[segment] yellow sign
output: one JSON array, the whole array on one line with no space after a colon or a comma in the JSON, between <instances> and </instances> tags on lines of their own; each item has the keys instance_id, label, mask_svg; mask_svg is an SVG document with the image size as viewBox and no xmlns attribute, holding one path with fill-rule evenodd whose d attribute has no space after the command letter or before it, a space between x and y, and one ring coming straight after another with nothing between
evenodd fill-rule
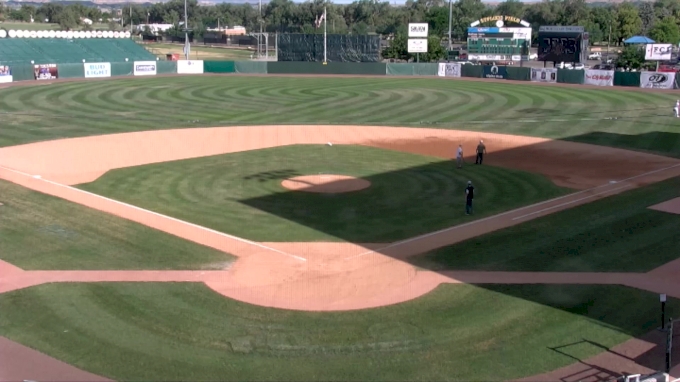
<instances>
[{"instance_id":1,"label":"yellow sign","mask_svg":"<svg viewBox=\"0 0 680 382\"><path fill-rule=\"evenodd\" d=\"M470 26L476 26L480 24L495 21L501 21L510 22L518 24L521 24L525 26L531 25L525 21L513 16L508 16L498 15L496 16L490 16L482 18L472 23Z\"/></svg>"}]
</instances>

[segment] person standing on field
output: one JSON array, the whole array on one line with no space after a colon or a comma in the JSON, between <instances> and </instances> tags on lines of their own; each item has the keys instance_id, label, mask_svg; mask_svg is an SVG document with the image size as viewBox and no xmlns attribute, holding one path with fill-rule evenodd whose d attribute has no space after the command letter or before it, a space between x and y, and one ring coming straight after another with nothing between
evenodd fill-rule
<instances>
[{"instance_id":1,"label":"person standing on field","mask_svg":"<svg viewBox=\"0 0 680 382\"><path fill-rule=\"evenodd\" d=\"M459 145L457 151L457 156L456 156L458 168L462 168L463 158L463 150L462 145Z\"/></svg>"},{"instance_id":2,"label":"person standing on field","mask_svg":"<svg viewBox=\"0 0 680 382\"><path fill-rule=\"evenodd\" d=\"M474 188L471 181L468 181L467 186L465 190L466 196L466 215L469 215L473 213Z\"/></svg>"},{"instance_id":3,"label":"person standing on field","mask_svg":"<svg viewBox=\"0 0 680 382\"><path fill-rule=\"evenodd\" d=\"M674 114L676 118L680 117L680 100L677 100L675 105L674 108Z\"/></svg>"},{"instance_id":4,"label":"person standing on field","mask_svg":"<svg viewBox=\"0 0 680 382\"><path fill-rule=\"evenodd\" d=\"M483 140L480 140L476 150L476 159L475 164L479 164L481 165L483 160L483 156L486 151L485 144L484 146Z\"/></svg>"}]
</instances>

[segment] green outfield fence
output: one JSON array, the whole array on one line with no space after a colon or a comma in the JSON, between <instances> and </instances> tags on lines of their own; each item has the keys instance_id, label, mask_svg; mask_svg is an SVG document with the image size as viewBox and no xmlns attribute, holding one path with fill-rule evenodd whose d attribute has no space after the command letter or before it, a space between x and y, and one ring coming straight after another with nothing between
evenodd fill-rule
<instances>
[{"instance_id":1,"label":"green outfield fence","mask_svg":"<svg viewBox=\"0 0 680 382\"><path fill-rule=\"evenodd\" d=\"M664 82L658 79L674 74L664 73L618 72L603 72L584 70L576 70L506 66L498 66L494 68L456 63L374 63L330 62L326 64L313 62L220 61L172 61L138 61L105 63L99 62L87 63L56 63L56 78L89 78L183 74L189 75L207 73L232 74L287 74L344 75L451 77L489 78L519 81L537 81L544 82L612 86L680 89L680 77L670 78ZM36 65L25 63L10 64L12 81L35 81L34 71ZM655 80L650 80L651 75Z\"/></svg>"}]
</instances>

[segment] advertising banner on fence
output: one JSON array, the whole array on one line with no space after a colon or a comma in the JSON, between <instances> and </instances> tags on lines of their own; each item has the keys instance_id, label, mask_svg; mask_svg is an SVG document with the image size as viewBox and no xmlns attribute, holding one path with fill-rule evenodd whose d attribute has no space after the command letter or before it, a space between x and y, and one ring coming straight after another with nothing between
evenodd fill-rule
<instances>
[{"instance_id":1,"label":"advertising banner on fence","mask_svg":"<svg viewBox=\"0 0 680 382\"><path fill-rule=\"evenodd\" d=\"M34 65L34 78L37 80L52 80L58 78L58 69L56 64L42 64L38 65Z\"/></svg>"},{"instance_id":2,"label":"advertising banner on fence","mask_svg":"<svg viewBox=\"0 0 680 382\"><path fill-rule=\"evenodd\" d=\"M11 73L11 70L9 66L0 66L0 83L8 83L13 82L13 77Z\"/></svg>"},{"instance_id":3,"label":"advertising banner on fence","mask_svg":"<svg viewBox=\"0 0 680 382\"><path fill-rule=\"evenodd\" d=\"M503 79L507 78L507 70L506 66L488 65L483 65L483 78L496 79Z\"/></svg>"},{"instance_id":4,"label":"advertising banner on fence","mask_svg":"<svg viewBox=\"0 0 680 382\"><path fill-rule=\"evenodd\" d=\"M594 85L601 86L613 86L614 72L613 70L602 70L586 69L585 74L584 84Z\"/></svg>"},{"instance_id":5,"label":"advertising banner on fence","mask_svg":"<svg viewBox=\"0 0 680 382\"><path fill-rule=\"evenodd\" d=\"M204 72L204 66L202 60L177 60L177 74L200 74Z\"/></svg>"},{"instance_id":6,"label":"advertising banner on fence","mask_svg":"<svg viewBox=\"0 0 680 382\"><path fill-rule=\"evenodd\" d=\"M644 88L667 89L673 89L675 80L676 72L641 72L640 83L640 87Z\"/></svg>"},{"instance_id":7,"label":"advertising banner on fence","mask_svg":"<svg viewBox=\"0 0 680 382\"><path fill-rule=\"evenodd\" d=\"M111 63L84 63L84 72L85 78L92 78L111 77Z\"/></svg>"},{"instance_id":8,"label":"advertising banner on fence","mask_svg":"<svg viewBox=\"0 0 680 382\"><path fill-rule=\"evenodd\" d=\"M157 71L157 61L134 61L133 73L135 76L152 75L156 75Z\"/></svg>"},{"instance_id":9,"label":"advertising banner on fence","mask_svg":"<svg viewBox=\"0 0 680 382\"><path fill-rule=\"evenodd\" d=\"M438 68L438 76L447 77L461 77L461 63L439 63Z\"/></svg>"},{"instance_id":10,"label":"advertising banner on fence","mask_svg":"<svg viewBox=\"0 0 680 382\"><path fill-rule=\"evenodd\" d=\"M666 61L671 60L672 50L672 44L647 44L645 48L645 60L658 61Z\"/></svg>"},{"instance_id":11,"label":"advertising banner on fence","mask_svg":"<svg viewBox=\"0 0 680 382\"><path fill-rule=\"evenodd\" d=\"M531 82L541 82L556 83L557 72L557 68L531 68Z\"/></svg>"}]
</instances>

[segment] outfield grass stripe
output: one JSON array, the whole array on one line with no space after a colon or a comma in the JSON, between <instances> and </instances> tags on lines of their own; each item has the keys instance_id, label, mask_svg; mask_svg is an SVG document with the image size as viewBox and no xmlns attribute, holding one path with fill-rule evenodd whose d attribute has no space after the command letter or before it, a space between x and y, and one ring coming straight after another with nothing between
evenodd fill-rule
<instances>
[{"instance_id":1,"label":"outfield grass stripe","mask_svg":"<svg viewBox=\"0 0 680 382\"><path fill-rule=\"evenodd\" d=\"M278 123L386 124L408 126L452 127L483 131L499 131L517 134L575 139L593 143L654 151L679 156L680 139L676 133L658 139L655 131L674 132L677 121L670 118L657 119L668 114L674 100L672 94L619 91L615 88L601 89L557 87L516 84L412 78L396 79L366 78L229 77L196 76L171 78L139 78L29 86L5 89L0 97L0 109L9 130L0 132L0 145L9 145L56 138L164 128L242 124L247 125ZM621 133L646 135L640 140L619 137ZM619 115L624 119L603 120L604 116ZM653 118L659 121L656 125L647 122ZM585 135L592 132L611 134Z\"/></svg>"}]
</instances>

